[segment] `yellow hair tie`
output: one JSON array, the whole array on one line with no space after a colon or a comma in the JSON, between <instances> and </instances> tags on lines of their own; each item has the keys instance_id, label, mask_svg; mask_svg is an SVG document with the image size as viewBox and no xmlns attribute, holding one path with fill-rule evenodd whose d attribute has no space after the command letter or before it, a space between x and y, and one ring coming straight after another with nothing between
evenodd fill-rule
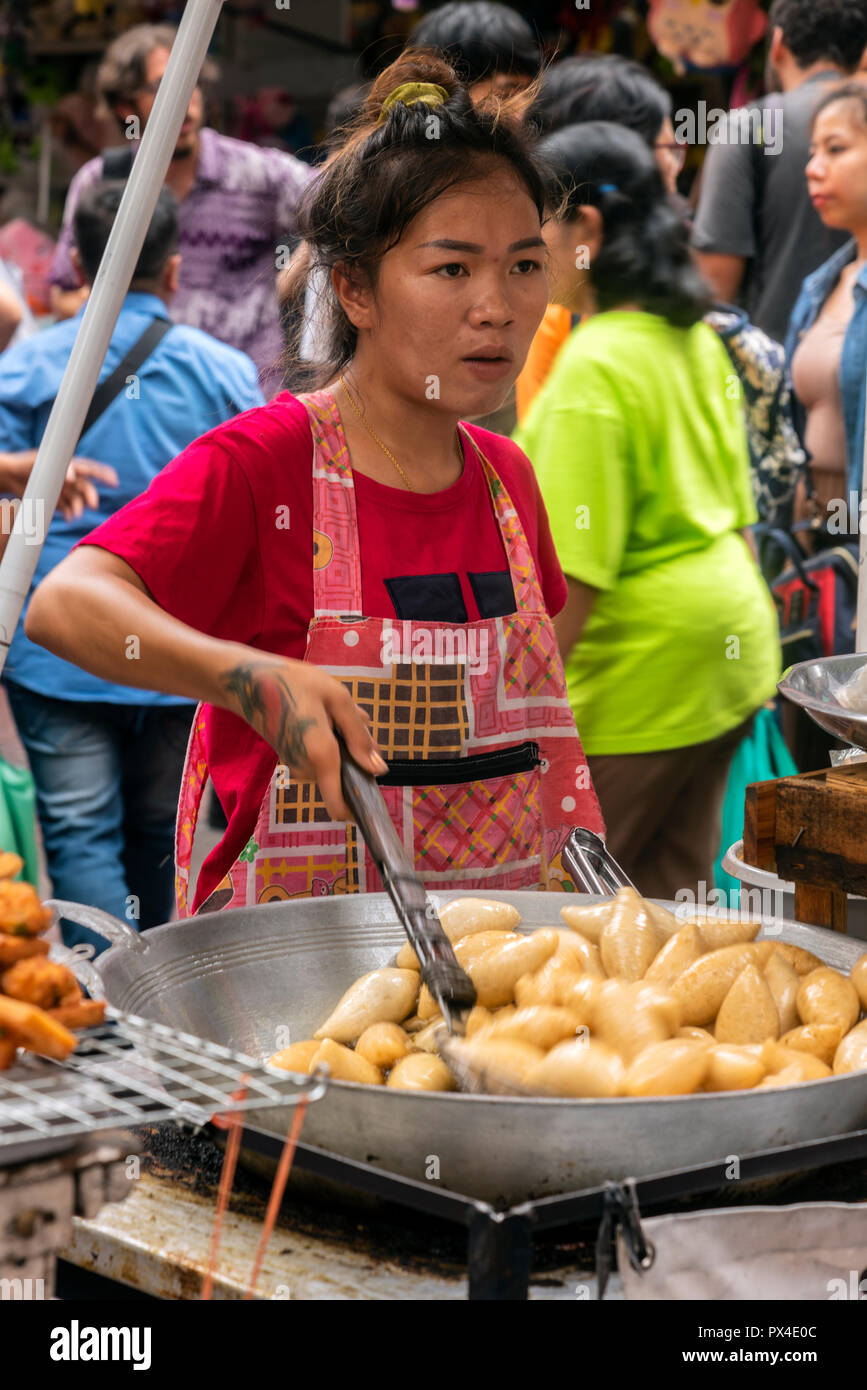
<instances>
[{"instance_id":1,"label":"yellow hair tie","mask_svg":"<svg viewBox=\"0 0 867 1390\"><path fill-rule=\"evenodd\" d=\"M449 94L443 87L437 84L422 82L406 82L394 89L383 101L377 124L382 123L388 112L396 103L400 102L406 105L411 105L422 102L434 107L442 104L448 100Z\"/></svg>"}]
</instances>

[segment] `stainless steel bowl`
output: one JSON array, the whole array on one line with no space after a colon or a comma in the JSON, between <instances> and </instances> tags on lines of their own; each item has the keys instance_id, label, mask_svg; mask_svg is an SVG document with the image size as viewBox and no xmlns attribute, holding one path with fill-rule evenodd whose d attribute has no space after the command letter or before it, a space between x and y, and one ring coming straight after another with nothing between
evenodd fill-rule
<instances>
[{"instance_id":1,"label":"stainless steel bowl","mask_svg":"<svg viewBox=\"0 0 867 1390\"><path fill-rule=\"evenodd\" d=\"M867 663L867 654L860 653L826 658L794 665L787 670L778 684L778 690L784 697L805 709L812 719L832 736L861 749L867 749L867 710L862 715L840 704L835 695L839 687L855 676Z\"/></svg>"}]
</instances>

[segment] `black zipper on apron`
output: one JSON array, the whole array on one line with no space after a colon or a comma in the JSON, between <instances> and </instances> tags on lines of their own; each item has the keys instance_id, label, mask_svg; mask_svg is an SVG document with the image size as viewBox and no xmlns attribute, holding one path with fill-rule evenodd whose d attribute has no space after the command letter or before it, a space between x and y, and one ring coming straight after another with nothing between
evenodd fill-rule
<instances>
[{"instance_id":1,"label":"black zipper on apron","mask_svg":"<svg viewBox=\"0 0 867 1390\"><path fill-rule=\"evenodd\" d=\"M377 778L380 786L442 785L490 780L503 776L531 771L541 763L539 743L529 741L500 750L464 757L401 759L387 759L389 772Z\"/></svg>"}]
</instances>

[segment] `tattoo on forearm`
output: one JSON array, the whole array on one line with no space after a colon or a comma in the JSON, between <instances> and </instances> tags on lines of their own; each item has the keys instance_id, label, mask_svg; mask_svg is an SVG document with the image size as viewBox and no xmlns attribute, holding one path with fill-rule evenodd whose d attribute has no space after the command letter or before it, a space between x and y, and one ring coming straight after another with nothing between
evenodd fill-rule
<instances>
[{"instance_id":1,"label":"tattoo on forearm","mask_svg":"<svg viewBox=\"0 0 867 1390\"><path fill-rule=\"evenodd\" d=\"M225 689L237 697L243 717L258 729L277 750L280 758L290 766L306 762L305 736L308 729L316 725L316 719L298 717L296 699L285 676L267 662L242 664L222 674L221 679Z\"/></svg>"}]
</instances>

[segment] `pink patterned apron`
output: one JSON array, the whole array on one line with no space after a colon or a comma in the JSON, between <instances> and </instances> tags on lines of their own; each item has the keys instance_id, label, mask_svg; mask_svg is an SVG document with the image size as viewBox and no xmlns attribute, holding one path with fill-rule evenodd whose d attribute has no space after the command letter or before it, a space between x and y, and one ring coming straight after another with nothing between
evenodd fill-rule
<instances>
[{"instance_id":1,"label":"pink patterned apron","mask_svg":"<svg viewBox=\"0 0 867 1390\"><path fill-rule=\"evenodd\" d=\"M604 834L603 822L569 704L553 626L546 611L534 561L517 514L499 477L464 425L460 427L480 457L503 538L517 607L511 615L460 624L364 617L355 494L347 447L333 393L322 390L301 397L309 413L313 438L314 607L304 658L337 677L371 718L373 735L390 768L380 781L389 812L428 889L504 890L562 887L566 878L559 850L572 827L582 825ZM382 882L353 824L331 821L315 782L297 780L278 763L248 844L201 910L336 893L382 891ZM178 910L186 916L192 842L207 777L201 706L194 721L181 790L176 839Z\"/></svg>"}]
</instances>

